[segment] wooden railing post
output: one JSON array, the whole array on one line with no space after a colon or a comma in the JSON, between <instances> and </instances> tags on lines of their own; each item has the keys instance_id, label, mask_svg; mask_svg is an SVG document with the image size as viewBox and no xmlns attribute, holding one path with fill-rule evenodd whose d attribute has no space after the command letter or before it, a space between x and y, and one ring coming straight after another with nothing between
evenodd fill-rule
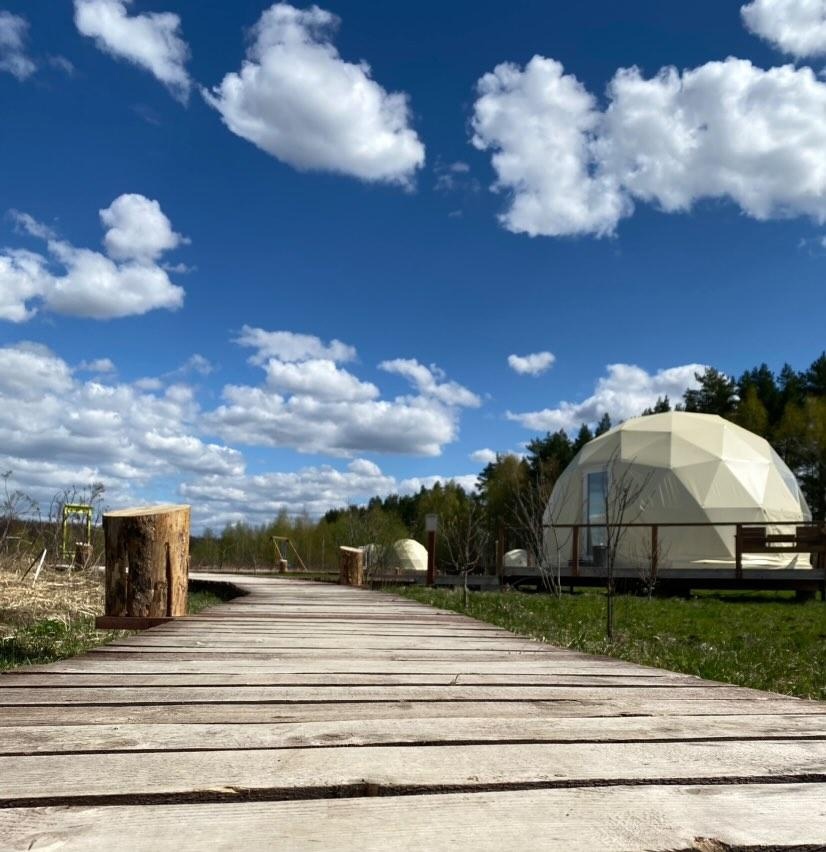
<instances>
[{"instance_id":1,"label":"wooden railing post","mask_svg":"<svg viewBox=\"0 0 826 852\"><path fill-rule=\"evenodd\" d=\"M742 568L743 544L743 531L742 524L737 523L735 530L735 560L736 578L738 581L742 580L743 575Z\"/></svg>"},{"instance_id":2,"label":"wooden railing post","mask_svg":"<svg viewBox=\"0 0 826 852\"><path fill-rule=\"evenodd\" d=\"M572 529L572 570L573 576L578 577L579 575L579 549L580 529L579 525L574 525Z\"/></svg>"}]
</instances>

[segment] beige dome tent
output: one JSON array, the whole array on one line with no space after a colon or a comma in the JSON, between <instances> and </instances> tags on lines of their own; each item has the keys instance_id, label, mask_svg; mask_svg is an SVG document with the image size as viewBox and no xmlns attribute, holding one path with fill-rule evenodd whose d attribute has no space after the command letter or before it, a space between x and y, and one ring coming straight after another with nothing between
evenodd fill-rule
<instances>
[{"instance_id":1,"label":"beige dome tent","mask_svg":"<svg viewBox=\"0 0 826 852\"><path fill-rule=\"evenodd\" d=\"M412 539L403 539L396 542L389 550L387 557L387 568L404 571L427 572L427 549L420 543Z\"/></svg>"},{"instance_id":2,"label":"beige dome tent","mask_svg":"<svg viewBox=\"0 0 826 852\"><path fill-rule=\"evenodd\" d=\"M525 568L528 564L528 555L526 550L522 549L514 549L505 553L503 559L503 566L506 568Z\"/></svg>"},{"instance_id":3,"label":"beige dome tent","mask_svg":"<svg viewBox=\"0 0 826 852\"><path fill-rule=\"evenodd\" d=\"M674 523L799 522L812 518L794 475L764 439L715 415L672 412L631 419L586 444L559 478L551 494L544 518L546 524L597 524L606 522L606 505L610 521L617 522L616 495L620 484L637 497L622 519L625 523L660 524ZM735 558L735 528L731 526L660 527L660 568L733 566ZM643 567L651 556L651 528L628 528L618 543L616 567ZM545 557L548 565L567 564L572 552L572 530L555 526L545 532ZM604 557L605 529L596 527L580 530L579 554L584 564L599 564ZM782 566L809 566L806 554L744 555L743 563Z\"/></svg>"}]
</instances>

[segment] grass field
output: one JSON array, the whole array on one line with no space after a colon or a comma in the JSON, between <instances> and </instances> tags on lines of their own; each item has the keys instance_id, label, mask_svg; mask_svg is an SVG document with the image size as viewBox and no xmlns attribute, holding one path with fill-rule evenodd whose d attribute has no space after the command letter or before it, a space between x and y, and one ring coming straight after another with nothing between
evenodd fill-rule
<instances>
[{"instance_id":1,"label":"grass field","mask_svg":"<svg viewBox=\"0 0 826 852\"><path fill-rule=\"evenodd\" d=\"M0 670L26 665L42 664L73 656L128 634L123 631L97 631L94 626L95 616L104 612L103 574L93 571L67 573L46 569L33 585L31 578L22 579L17 571L0 569ZM225 596L200 588L188 595L188 612L193 613L221 602Z\"/></svg>"},{"instance_id":2,"label":"grass field","mask_svg":"<svg viewBox=\"0 0 826 852\"><path fill-rule=\"evenodd\" d=\"M606 655L725 682L798 696L826 700L826 604L819 601L798 602L784 593L739 593L701 594L690 599L620 596L615 599L615 641L605 640L605 595L600 592L585 592L558 598L546 595L529 595L516 592L472 593L465 611L462 592L411 587L394 589L399 594L427 604L464 613L472 617L545 642L590 653Z\"/></svg>"}]
</instances>

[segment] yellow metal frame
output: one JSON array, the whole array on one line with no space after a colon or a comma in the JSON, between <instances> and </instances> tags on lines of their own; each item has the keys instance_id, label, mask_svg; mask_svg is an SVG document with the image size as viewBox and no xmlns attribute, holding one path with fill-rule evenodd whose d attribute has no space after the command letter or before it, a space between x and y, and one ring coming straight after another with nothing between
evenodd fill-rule
<instances>
[{"instance_id":1,"label":"yellow metal frame","mask_svg":"<svg viewBox=\"0 0 826 852\"><path fill-rule=\"evenodd\" d=\"M68 532L67 521L71 516L85 516L86 520L86 544L91 544L92 533L93 507L86 504L64 504L62 508L62 558L65 559L74 555L74 550L70 551L67 539Z\"/></svg>"}]
</instances>

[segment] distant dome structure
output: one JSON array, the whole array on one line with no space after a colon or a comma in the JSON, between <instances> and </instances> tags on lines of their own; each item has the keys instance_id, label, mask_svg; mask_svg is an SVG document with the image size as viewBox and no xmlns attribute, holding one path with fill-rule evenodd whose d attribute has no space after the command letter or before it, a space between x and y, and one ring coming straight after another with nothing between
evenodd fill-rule
<instances>
[{"instance_id":1,"label":"distant dome structure","mask_svg":"<svg viewBox=\"0 0 826 852\"><path fill-rule=\"evenodd\" d=\"M810 510L792 472L766 440L718 416L683 412L672 412L631 419L586 444L561 475L552 492L543 518L546 524L598 524L606 521L606 494L609 510L619 482L639 492L637 501L626 510L623 521L644 524L693 523L803 522L811 520ZM662 567L708 566L732 567L735 559L735 528L731 526L662 527L659 532ZM651 551L651 528L627 528L617 549L616 566L631 567L644 564ZM584 563L601 564L606 542L604 528L580 529L579 554ZM546 530L545 548L552 565L571 558L573 530L558 528ZM806 554L743 555L743 561L768 565L809 565Z\"/></svg>"},{"instance_id":2,"label":"distant dome structure","mask_svg":"<svg viewBox=\"0 0 826 852\"><path fill-rule=\"evenodd\" d=\"M505 568L525 568L528 564L528 555L526 550L522 549L514 549L505 553L503 559L503 564Z\"/></svg>"},{"instance_id":3,"label":"distant dome structure","mask_svg":"<svg viewBox=\"0 0 826 852\"><path fill-rule=\"evenodd\" d=\"M427 549L420 543L412 539L402 539L395 542L389 550L387 557L387 568L396 569L403 571L426 572L427 568Z\"/></svg>"}]
</instances>

